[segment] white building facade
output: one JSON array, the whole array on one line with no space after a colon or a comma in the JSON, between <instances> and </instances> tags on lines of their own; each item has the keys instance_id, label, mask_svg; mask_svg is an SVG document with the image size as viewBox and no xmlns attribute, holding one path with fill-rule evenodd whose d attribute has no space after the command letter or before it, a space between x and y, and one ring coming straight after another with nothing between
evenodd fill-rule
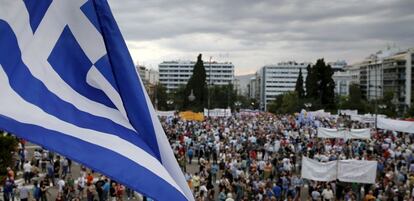
<instances>
[{"instance_id":1,"label":"white building facade","mask_svg":"<svg viewBox=\"0 0 414 201\"><path fill-rule=\"evenodd\" d=\"M153 69L149 68L146 67L141 65L137 65L136 68L136 70L141 79L144 84L148 84L155 85L158 83L159 79L159 72Z\"/></svg>"},{"instance_id":2,"label":"white building facade","mask_svg":"<svg viewBox=\"0 0 414 201\"><path fill-rule=\"evenodd\" d=\"M268 104L272 101L275 100L276 96L290 91L294 91L299 72L301 69L304 82L304 88L307 75L307 66L311 64L307 62L298 63L294 61L290 61L288 62L281 62L277 64L273 65L267 65L261 68L257 73L256 80L259 84L259 91L260 109L265 110L266 112Z\"/></svg>"},{"instance_id":3,"label":"white building facade","mask_svg":"<svg viewBox=\"0 0 414 201\"><path fill-rule=\"evenodd\" d=\"M192 61L166 61L159 64L159 82L167 88L167 92L177 89L182 85L186 85L192 74L194 66L196 62ZM206 71L206 80L207 84L218 85L228 85L229 83L233 84L234 80L234 65L230 62L204 62L204 66Z\"/></svg>"},{"instance_id":4,"label":"white building facade","mask_svg":"<svg viewBox=\"0 0 414 201\"><path fill-rule=\"evenodd\" d=\"M334 73L332 77L335 83L335 93L340 96L348 96L349 94L349 88L351 84L356 83L354 84L359 84L358 79L358 73L356 73L352 71L347 71L341 72L343 71L338 71Z\"/></svg>"}]
</instances>

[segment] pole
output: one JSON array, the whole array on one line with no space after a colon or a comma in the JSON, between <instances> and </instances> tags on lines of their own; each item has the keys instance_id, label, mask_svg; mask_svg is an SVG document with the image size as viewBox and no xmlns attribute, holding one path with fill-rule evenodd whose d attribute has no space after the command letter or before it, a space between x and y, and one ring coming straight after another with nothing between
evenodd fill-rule
<instances>
[{"instance_id":1,"label":"pole","mask_svg":"<svg viewBox=\"0 0 414 201\"><path fill-rule=\"evenodd\" d=\"M209 76L208 91L208 109L207 107L208 111L208 117L210 117L210 105L211 103L210 96L211 98L210 93L211 92L210 89L212 80L212 76L211 72L212 74L211 68L212 70L212 66L211 62L212 56L210 56L209 63Z\"/></svg>"},{"instance_id":2,"label":"pole","mask_svg":"<svg viewBox=\"0 0 414 201\"><path fill-rule=\"evenodd\" d=\"M376 67L375 72L375 131L377 131L377 123L378 107L378 101L377 88L378 90L377 86L378 88L377 81L377 70L378 70Z\"/></svg>"}]
</instances>

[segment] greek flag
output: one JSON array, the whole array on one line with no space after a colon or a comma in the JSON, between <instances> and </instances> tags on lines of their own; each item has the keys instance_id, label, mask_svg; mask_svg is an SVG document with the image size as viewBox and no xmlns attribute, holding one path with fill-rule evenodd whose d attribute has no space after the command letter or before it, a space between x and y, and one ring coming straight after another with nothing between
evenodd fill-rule
<instances>
[{"instance_id":1,"label":"greek flag","mask_svg":"<svg viewBox=\"0 0 414 201\"><path fill-rule=\"evenodd\" d=\"M0 0L0 128L47 148L83 164L155 200L194 200L193 196L177 163L168 141L142 83L137 76L132 60L106 0Z\"/></svg>"}]
</instances>

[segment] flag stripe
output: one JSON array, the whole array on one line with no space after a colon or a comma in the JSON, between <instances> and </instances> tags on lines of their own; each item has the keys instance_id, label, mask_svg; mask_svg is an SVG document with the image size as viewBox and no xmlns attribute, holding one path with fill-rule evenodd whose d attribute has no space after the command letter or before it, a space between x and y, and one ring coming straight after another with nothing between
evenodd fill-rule
<instances>
[{"instance_id":1,"label":"flag stripe","mask_svg":"<svg viewBox=\"0 0 414 201\"><path fill-rule=\"evenodd\" d=\"M85 54L83 50L80 46L72 33L72 31L67 25L63 31L49 56L47 60L62 80L63 80L72 88L85 97L96 102L106 105L108 107L115 108L115 106L102 90L96 88L91 86L87 83L85 78L88 72L91 68L92 64L88 57Z\"/></svg>"},{"instance_id":2,"label":"flag stripe","mask_svg":"<svg viewBox=\"0 0 414 201\"><path fill-rule=\"evenodd\" d=\"M4 19L10 26L16 36L20 49L25 49L22 53L23 62L25 63L33 76L40 80L49 90L63 100L71 103L80 110L87 112L96 116L107 118L119 124L132 130L134 129L125 117L117 110L87 99L74 90L67 84L63 81L46 60L42 60L37 56L38 49L42 49L44 45L39 45L37 48L32 46L34 42L31 41L30 28L23 18L28 17L23 15L13 19L14 14L9 12L7 9L1 9L4 7L0 7L0 19ZM38 31L41 30L39 26ZM10 1L5 1L9 3Z\"/></svg>"},{"instance_id":3,"label":"flag stripe","mask_svg":"<svg viewBox=\"0 0 414 201\"><path fill-rule=\"evenodd\" d=\"M128 108L127 112L128 118L135 129L140 133L147 133L142 137L158 156L157 158L161 160L155 132L150 114L148 110L148 106L144 95L145 91L136 89L146 89L139 81L134 68L125 68L125 66L134 66L131 58L128 52L124 41L110 11L109 6L106 1L94 1L96 10L97 8L98 19L107 51L109 60L112 67L112 70L115 77L120 95L126 108ZM104 37L106 36L113 36L111 37Z\"/></svg>"},{"instance_id":4,"label":"flag stripe","mask_svg":"<svg viewBox=\"0 0 414 201\"><path fill-rule=\"evenodd\" d=\"M33 1L0 0L0 92L0 127L50 150L55 151L96 170L156 200L195 200L177 163L166 136L156 115L142 82L137 75L133 63L119 29L116 24L106 0L53 0L50 5L37 8ZM32 22L36 22L36 28L32 28Z\"/></svg>"},{"instance_id":5,"label":"flag stripe","mask_svg":"<svg viewBox=\"0 0 414 201\"><path fill-rule=\"evenodd\" d=\"M17 95L8 84L8 78L0 64L0 90L4 94L4 98L0 99L0 105L7 105L10 107L0 107L0 113L7 117L17 120L18 119L20 123L38 125L47 129L62 133L99 146L104 147L122 155L156 174L178 190L181 191L181 190L158 160L137 146L116 136L99 132L94 130L81 128L66 122L62 121L51 115L44 112L36 106L26 102Z\"/></svg>"},{"instance_id":6,"label":"flag stripe","mask_svg":"<svg viewBox=\"0 0 414 201\"><path fill-rule=\"evenodd\" d=\"M93 65L86 75L86 80L89 85L103 91L113 103L126 119L128 118L121 98L116 90L100 71Z\"/></svg>"},{"instance_id":7,"label":"flag stripe","mask_svg":"<svg viewBox=\"0 0 414 201\"><path fill-rule=\"evenodd\" d=\"M105 173L105 175L123 184L128 184L128 186L150 197L154 197L157 195L158 200L185 200L185 197L179 191L157 175L145 168L125 157L110 150L78 139L58 132L49 130L38 126L27 124L22 124L10 118L0 115L0 125L8 125L8 128L0 128L12 133L18 133L18 136L26 139L32 142L43 145L47 150L55 151L61 155L68 156L73 160L81 163L100 173ZM32 131L30 133L24 132L28 130ZM47 144L51 144L54 146L47 146ZM55 148L59 146L59 150ZM165 186L171 186L168 188Z\"/></svg>"},{"instance_id":8,"label":"flag stripe","mask_svg":"<svg viewBox=\"0 0 414 201\"><path fill-rule=\"evenodd\" d=\"M113 122L105 118L94 116L88 113L79 110L69 103L63 101L49 91L47 89L40 81L33 77L22 62L19 55L19 49L13 44L15 40L14 36L7 32L6 24L0 20L0 27L3 31L2 37L0 37L0 43L4 45L5 49L0 49L0 61L4 70L8 76L14 78L9 81L12 89L28 102L36 105L46 112L60 119L78 126L81 127L91 129L116 135L142 148L150 154L155 156L152 150L142 141L137 133ZM34 94L32 90L26 90L29 85L32 89L36 89ZM25 82L21 82L20 80L25 80ZM20 66L17 68L14 66Z\"/></svg>"}]
</instances>

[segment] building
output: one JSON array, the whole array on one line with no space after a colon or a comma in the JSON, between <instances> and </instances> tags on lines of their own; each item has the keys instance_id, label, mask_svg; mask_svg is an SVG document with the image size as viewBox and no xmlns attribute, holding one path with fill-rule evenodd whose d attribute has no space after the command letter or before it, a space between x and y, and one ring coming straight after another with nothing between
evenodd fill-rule
<instances>
[{"instance_id":1,"label":"building","mask_svg":"<svg viewBox=\"0 0 414 201\"><path fill-rule=\"evenodd\" d=\"M352 65L351 69L359 74L359 83L363 97L369 100L374 100L382 98L385 92L390 91L394 92L394 101L398 108L397 108L399 112L404 112L409 107L411 107L413 101L412 94L413 94L412 87L414 83L413 76L413 69L414 65L413 61L414 57L414 48L405 50L401 50L395 47L387 47L387 49L379 51L376 53L371 55L363 60Z\"/></svg>"},{"instance_id":2,"label":"building","mask_svg":"<svg viewBox=\"0 0 414 201\"><path fill-rule=\"evenodd\" d=\"M196 62L192 61L163 61L159 66L159 80L167 89L167 93L178 88L182 85L186 85L192 74L194 66ZM234 82L234 65L230 62L204 62L204 66L206 71L206 80L208 84L217 85L227 85Z\"/></svg>"},{"instance_id":3,"label":"building","mask_svg":"<svg viewBox=\"0 0 414 201\"><path fill-rule=\"evenodd\" d=\"M294 61L290 61L288 62L283 62L273 65L267 65L259 69L258 73L257 71L256 81L259 85L259 92L260 109L267 110L267 105L279 95L290 91L294 91L297 79L299 74L299 70L301 69L305 85L307 73L306 67L311 63L306 62L298 63Z\"/></svg>"},{"instance_id":4,"label":"building","mask_svg":"<svg viewBox=\"0 0 414 201\"><path fill-rule=\"evenodd\" d=\"M151 100L153 100L153 103L156 103L154 102L155 100L156 86L158 83L159 78L159 74L158 71L155 70L150 68L146 68L146 67L141 65L137 65L136 68L136 70L139 76L142 81L147 92Z\"/></svg>"},{"instance_id":5,"label":"building","mask_svg":"<svg viewBox=\"0 0 414 201\"><path fill-rule=\"evenodd\" d=\"M256 75L254 74L248 74L244 75L234 76L236 77L234 78L239 80L240 89L238 94L241 95L248 96L248 90L249 92L248 86L250 82L250 79Z\"/></svg>"},{"instance_id":6,"label":"building","mask_svg":"<svg viewBox=\"0 0 414 201\"><path fill-rule=\"evenodd\" d=\"M340 72L345 70L343 69L347 66L347 62L344 60L338 60L334 62L329 62L326 64L330 65L334 72L338 72L338 71Z\"/></svg>"},{"instance_id":7,"label":"building","mask_svg":"<svg viewBox=\"0 0 414 201\"><path fill-rule=\"evenodd\" d=\"M155 70L141 65L137 65L136 68L136 70L142 81L143 81L144 85L147 84L155 85L158 83L159 79L159 75L158 71Z\"/></svg>"},{"instance_id":8,"label":"building","mask_svg":"<svg viewBox=\"0 0 414 201\"><path fill-rule=\"evenodd\" d=\"M233 89L235 90L237 95L241 94L241 89L240 80L236 78L235 78L233 82Z\"/></svg>"},{"instance_id":9,"label":"building","mask_svg":"<svg viewBox=\"0 0 414 201\"><path fill-rule=\"evenodd\" d=\"M136 70L141 80L144 82L144 81L146 77L146 67L141 65L136 65Z\"/></svg>"},{"instance_id":10,"label":"building","mask_svg":"<svg viewBox=\"0 0 414 201\"><path fill-rule=\"evenodd\" d=\"M250 99L254 99L258 100L260 95L259 92L260 88L259 90L259 85L256 78L258 77L255 74L254 77L251 77L249 82L248 85L248 96Z\"/></svg>"},{"instance_id":11,"label":"building","mask_svg":"<svg viewBox=\"0 0 414 201\"><path fill-rule=\"evenodd\" d=\"M349 94L349 89L350 85L354 83L356 84L360 83L358 81L358 74L352 71L338 71L334 73L332 77L335 83L335 93L340 96L348 96Z\"/></svg>"}]
</instances>

